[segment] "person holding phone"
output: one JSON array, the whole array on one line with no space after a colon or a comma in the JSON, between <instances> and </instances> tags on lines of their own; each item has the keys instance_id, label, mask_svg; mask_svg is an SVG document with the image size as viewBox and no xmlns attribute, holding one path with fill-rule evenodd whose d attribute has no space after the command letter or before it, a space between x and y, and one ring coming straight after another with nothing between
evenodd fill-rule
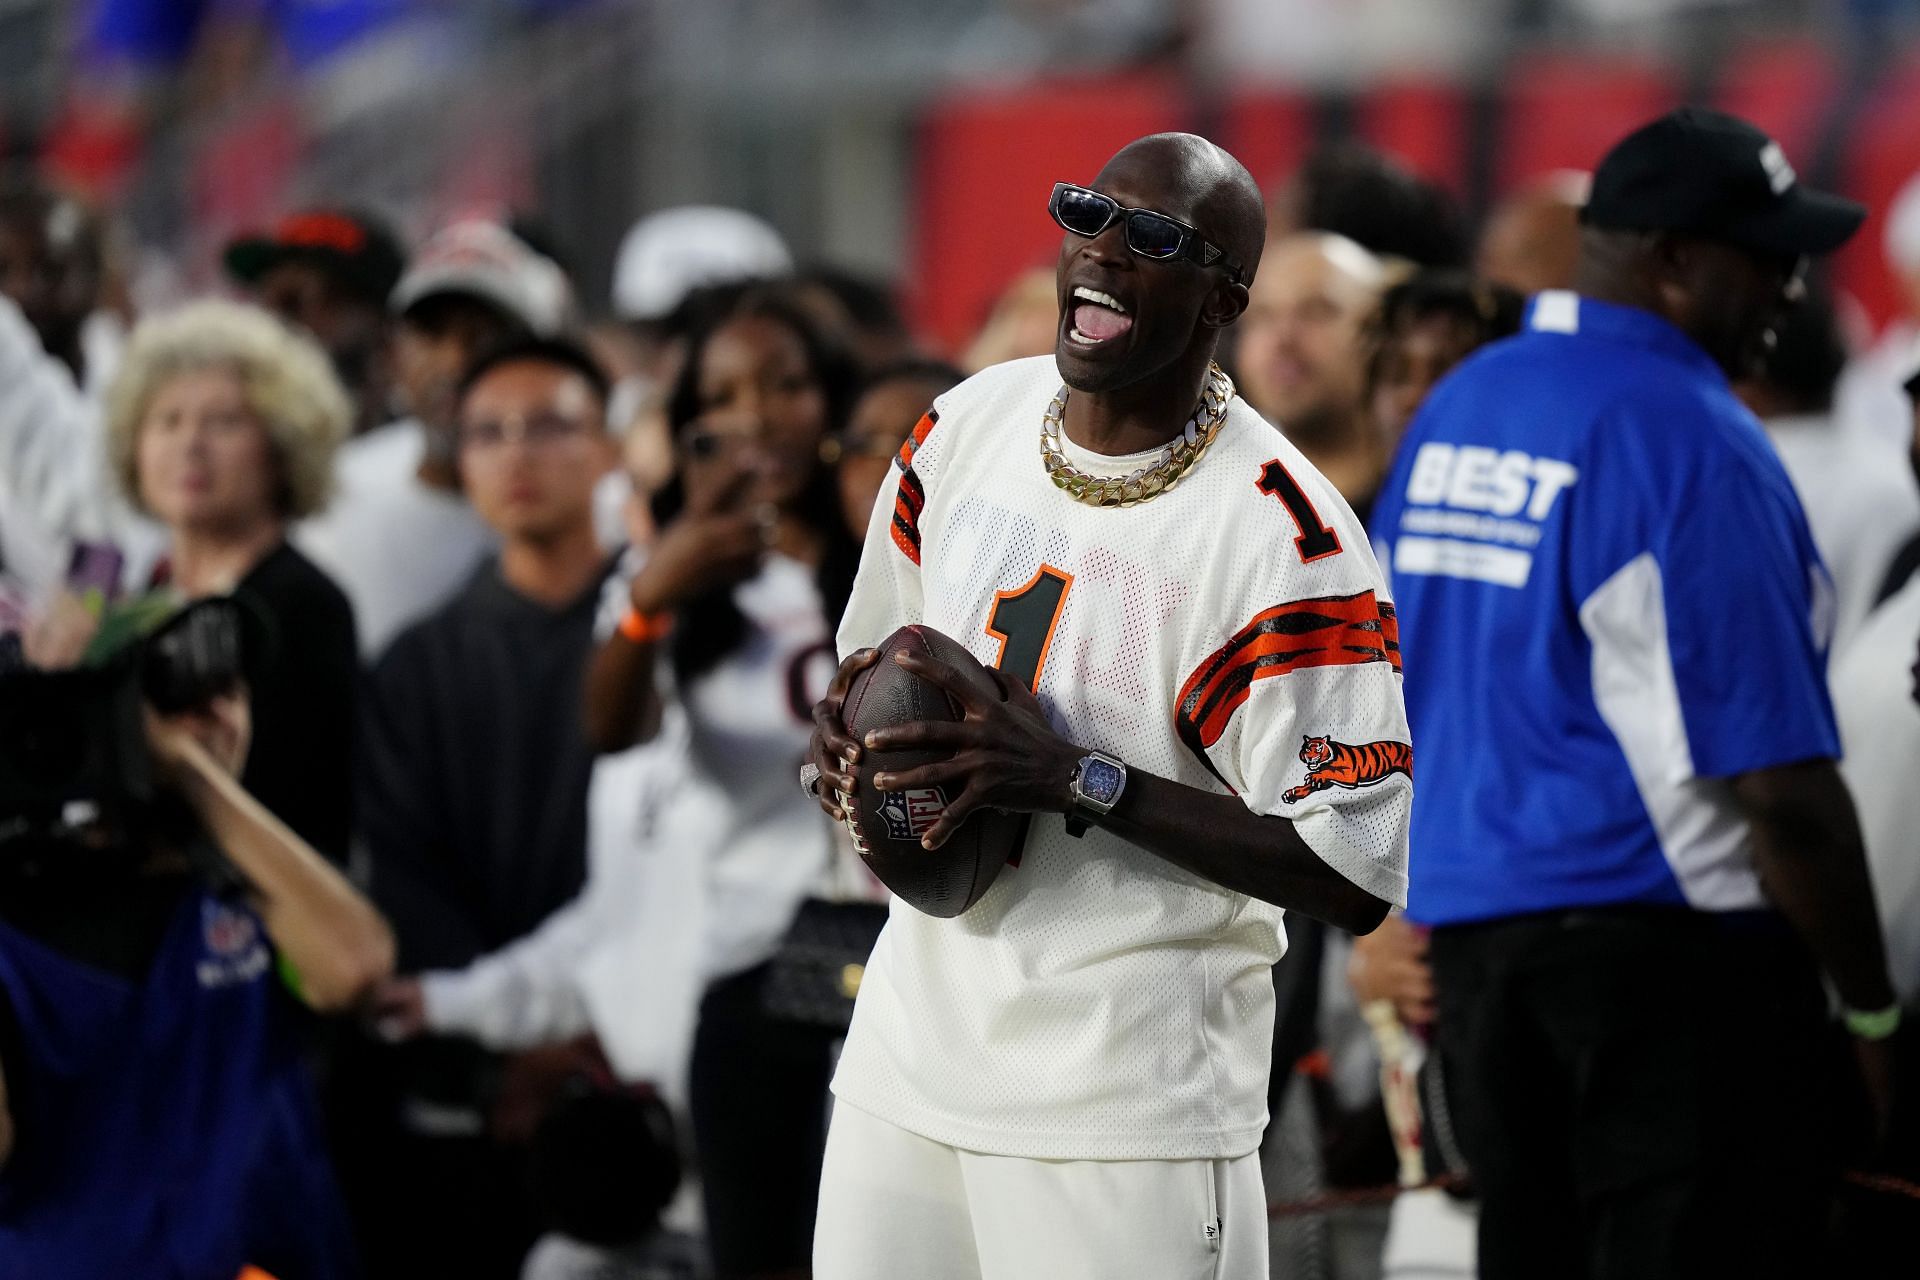
<instances>
[{"instance_id":1,"label":"person holding phone","mask_svg":"<svg viewBox=\"0 0 1920 1280\"><path fill-rule=\"evenodd\" d=\"M850 404L851 372L796 309L775 295L752 296L696 337L668 408L680 473L655 501L661 536L628 585L617 626L597 650L588 676L586 710L589 737L601 751L620 751L658 734L669 697L685 709L694 766L728 802L707 872L706 986L693 1049L691 1103L715 1266L722 1277L806 1274L835 1031L782 1018L767 1007L767 987L776 956L806 899L826 890L832 847L831 828L791 781L809 741L809 710L834 670L831 618L848 598L858 549L841 516L835 478L821 451Z\"/></svg>"}]
</instances>

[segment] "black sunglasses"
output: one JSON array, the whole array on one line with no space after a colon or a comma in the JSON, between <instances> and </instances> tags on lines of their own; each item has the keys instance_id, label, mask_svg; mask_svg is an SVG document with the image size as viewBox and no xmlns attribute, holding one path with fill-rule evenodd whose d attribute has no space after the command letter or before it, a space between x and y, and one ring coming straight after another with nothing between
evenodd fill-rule
<instances>
[{"instance_id":1,"label":"black sunglasses","mask_svg":"<svg viewBox=\"0 0 1920 1280\"><path fill-rule=\"evenodd\" d=\"M1143 209L1126 209L1104 194L1070 183L1056 182L1048 205L1051 216L1066 231L1088 238L1098 236L1117 220L1123 221L1126 247L1136 255L1153 261L1189 260L1203 267L1221 267L1232 282L1245 284L1245 272L1241 265L1218 246L1202 237L1196 229L1162 213Z\"/></svg>"}]
</instances>

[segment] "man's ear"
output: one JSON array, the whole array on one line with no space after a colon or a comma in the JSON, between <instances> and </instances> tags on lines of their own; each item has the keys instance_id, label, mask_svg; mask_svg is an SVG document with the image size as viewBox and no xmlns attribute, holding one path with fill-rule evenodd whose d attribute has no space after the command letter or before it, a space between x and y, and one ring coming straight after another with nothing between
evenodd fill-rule
<instances>
[{"instance_id":1,"label":"man's ear","mask_svg":"<svg viewBox=\"0 0 1920 1280\"><path fill-rule=\"evenodd\" d=\"M1235 282L1223 281L1210 292L1203 305L1200 317L1203 325L1215 329L1224 328L1234 323L1248 308L1250 301L1250 293L1246 285Z\"/></svg>"}]
</instances>

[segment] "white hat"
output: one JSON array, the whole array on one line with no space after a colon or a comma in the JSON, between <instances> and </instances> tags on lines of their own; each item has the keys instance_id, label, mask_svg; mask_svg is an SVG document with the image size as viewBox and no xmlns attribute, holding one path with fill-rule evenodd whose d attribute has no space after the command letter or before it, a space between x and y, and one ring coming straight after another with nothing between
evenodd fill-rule
<instances>
[{"instance_id":1,"label":"white hat","mask_svg":"<svg viewBox=\"0 0 1920 1280\"><path fill-rule=\"evenodd\" d=\"M450 294L471 296L495 305L540 337L552 337L565 328L572 310L571 288L559 266L498 224L482 220L455 222L435 233L420 250L390 296L390 308L401 314L429 297Z\"/></svg>"},{"instance_id":2,"label":"white hat","mask_svg":"<svg viewBox=\"0 0 1920 1280\"><path fill-rule=\"evenodd\" d=\"M612 298L616 313L630 320L656 320L669 314L696 288L788 273L792 268L792 258L779 233L761 219L740 210L715 206L684 206L653 213L633 223L620 246L614 271Z\"/></svg>"},{"instance_id":3,"label":"white hat","mask_svg":"<svg viewBox=\"0 0 1920 1280\"><path fill-rule=\"evenodd\" d=\"M1920 174L1915 174L1906 181L1889 206L1883 233L1883 249L1887 262L1901 275L1911 275L1920 270Z\"/></svg>"}]
</instances>

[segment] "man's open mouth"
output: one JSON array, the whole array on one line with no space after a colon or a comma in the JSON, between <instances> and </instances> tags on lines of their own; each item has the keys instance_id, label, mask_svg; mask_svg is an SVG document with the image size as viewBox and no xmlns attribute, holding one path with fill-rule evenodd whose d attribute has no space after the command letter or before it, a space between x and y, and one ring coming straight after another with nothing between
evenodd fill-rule
<instances>
[{"instance_id":1,"label":"man's open mouth","mask_svg":"<svg viewBox=\"0 0 1920 1280\"><path fill-rule=\"evenodd\" d=\"M1130 330L1134 321L1123 305L1112 295L1083 286L1076 286L1071 293L1071 327L1068 335L1071 341L1084 346L1096 346L1115 340Z\"/></svg>"}]
</instances>

